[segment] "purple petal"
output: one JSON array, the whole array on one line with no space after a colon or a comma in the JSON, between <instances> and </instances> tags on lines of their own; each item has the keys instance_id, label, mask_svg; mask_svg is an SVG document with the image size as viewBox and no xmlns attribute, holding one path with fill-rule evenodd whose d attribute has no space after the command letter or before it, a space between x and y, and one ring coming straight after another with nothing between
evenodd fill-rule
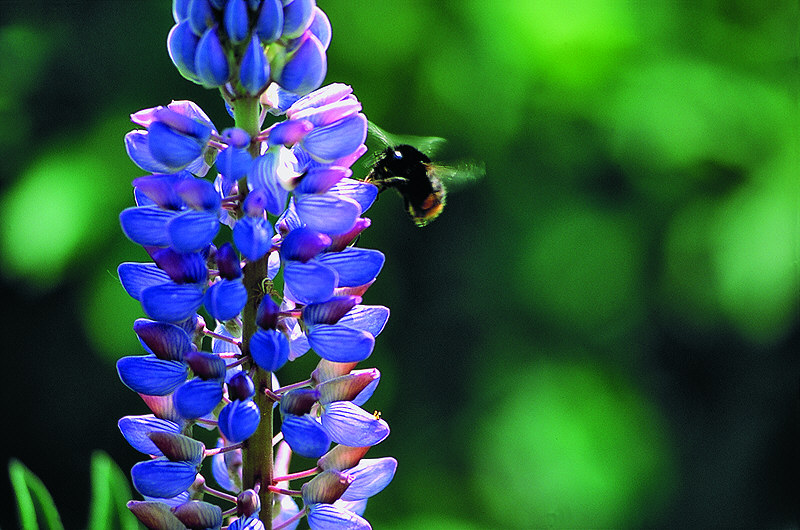
<instances>
[{"instance_id":1,"label":"purple petal","mask_svg":"<svg viewBox=\"0 0 800 530\"><path fill-rule=\"evenodd\" d=\"M384 420L376 418L373 414L367 412L351 402L345 401L337 401L325 406L325 410L321 418L323 427L333 441L347 446L356 447L372 446L384 440L389 434L390 430L388 425Z\"/></svg>"},{"instance_id":2,"label":"purple petal","mask_svg":"<svg viewBox=\"0 0 800 530\"><path fill-rule=\"evenodd\" d=\"M117 360L117 370L121 381L129 388L135 392L148 395L161 396L168 394L180 386L186 379L188 375L188 369L183 363L176 361L168 361L159 359L154 356L128 356Z\"/></svg>"},{"instance_id":3,"label":"purple petal","mask_svg":"<svg viewBox=\"0 0 800 530\"><path fill-rule=\"evenodd\" d=\"M186 21L174 25L168 34L167 43L168 53L172 61L182 76L197 83L198 79L195 70L194 60L199 38L192 30L190 24Z\"/></svg>"},{"instance_id":4,"label":"purple petal","mask_svg":"<svg viewBox=\"0 0 800 530\"><path fill-rule=\"evenodd\" d=\"M296 193L305 194L320 194L328 191L341 180L351 176L352 172L350 169L341 167L322 167L309 170L304 176L295 190ZM362 212L365 210L362 206ZM340 192L336 194L342 195Z\"/></svg>"},{"instance_id":5,"label":"purple petal","mask_svg":"<svg viewBox=\"0 0 800 530\"><path fill-rule=\"evenodd\" d=\"M319 256L318 261L336 270L339 277L337 287L354 287L366 284L376 278L384 263L385 257L380 251L353 247L349 247L340 252L328 253Z\"/></svg>"},{"instance_id":6,"label":"purple petal","mask_svg":"<svg viewBox=\"0 0 800 530\"><path fill-rule=\"evenodd\" d=\"M247 47L241 61L239 76L241 84L249 95L254 96L263 91L269 83L270 75L270 66L257 36L253 35L251 41Z\"/></svg>"},{"instance_id":7,"label":"purple petal","mask_svg":"<svg viewBox=\"0 0 800 530\"><path fill-rule=\"evenodd\" d=\"M202 304L203 298L203 288L195 284L176 284L171 282L149 287L142 291L141 298L142 307L147 315L154 320L173 322L183 321L193 315Z\"/></svg>"},{"instance_id":8,"label":"purple petal","mask_svg":"<svg viewBox=\"0 0 800 530\"><path fill-rule=\"evenodd\" d=\"M327 16L319 7L315 7L311 25L309 26L309 30L316 36L324 48L327 50L331 40L331 25Z\"/></svg>"},{"instance_id":9,"label":"purple petal","mask_svg":"<svg viewBox=\"0 0 800 530\"><path fill-rule=\"evenodd\" d=\"M119 278L125 291L133 298L140 302L141 296L141 292L148 287L161 284L168 283L170 279L166 272L160 269L153 263L144 263L124 262L119 265L117 270Z\"/></svg>"},{"instance_id":10,"label":"purple petal","mask_svg":"<svg viewBox=\"0 0 800 530\"><path fill-rule=\"evenodd\" d=\"M174 462L166 460L157 459L138 463L131 468L131 476L134 486L139 493L152 497L163 498L174 497L191 486L194 482L198 470L193 464L185 462Z\"/></svg>"},{"instance_id":11,"label":"purple petal","mask_svg":"<svg viewBox=\"0 0 800 530\"><path fill-rule=\"evenodd\" d=\"M374 336L365 331L347 327L340 324L335 325L319 324L312 327L308 333L309 346L321 357L332 362L360 362L369 357L373 350L375 342Z\"/></svg>"},{"instance_id":12,"label":"purple petal","mask_svg":"<svg viewBox=\"0 0 800 530\"><path fill-rule=\"evenodd\" d=\"M348 312L357 304L361 302L361 297L355 296L343 296L332 298L326 302L314 304L310 304L304 307L302 311L303 320L308 326L312 326L316 324L335 324Z\"/></svg>"},{"instance_id":13,"label":"purple petal","mask_svg":"<svg viewBox=\"0 0 800 530\"><path fill-rule=\"evenodd\" d=\"M327 235L313 230L307 227L301 227L291 231L285 236L281 246L280 252L281 256L284 260L295 261L306 263L312 259L324 249L331 244L331 238Z\"/></svg>"},{"instance_id":14,"label":"purple petal","mask_svg":"<svg viewBox=\"0 0 800 530\"><path fill-rule=\"evenodd\" d=\"M298 37L303 34L310 25L313 19L315 3L314 0L294 0L284 6L283 11L284 18L282 36L287 39L292 39Z\"/></svg>"},{"instance_id":15,"label":"purple petal","mask_svg":"<svg viewBox=\"0 0 800 530\"><path fill-rule=\"evenodd\" d=\"M252 162L247 175L248 188L251 190L262 189L266 191L270 199L266 206L267 211L274 215L279 215L285 210L288 192L281 184L281 181L292 181L300 175L295 170L296 159L291 151L281 146L273 148L257 158Z\"/></svg>"},{"instance_id":16,"label":"purple petal","mask_svg":"<svg viewBox=\"0 0 800 530\"><path fill-rule=\"evenodd\" d=\"M134 323L133 328L144 347L159 358L165 360L182 361L185 353L191 351L193 345L189 336L182 328L165 322L152 321L145 319L137 319Z\"/></svg>"}]
</instances>

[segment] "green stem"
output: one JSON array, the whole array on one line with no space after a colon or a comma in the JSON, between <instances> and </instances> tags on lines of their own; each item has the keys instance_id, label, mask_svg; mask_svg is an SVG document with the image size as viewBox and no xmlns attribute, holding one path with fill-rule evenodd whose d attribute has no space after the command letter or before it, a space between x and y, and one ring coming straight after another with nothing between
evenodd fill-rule
<instances>
[{"instance_id":1,"label":"green stem","mask_svg":"<svg viewBox=\"0 0 800 530\"><path fill-rule=\"evenodd\" d=\"M248 489L260 486L258 490L262 508L260 518L266 528L271 528L272 494L268 487L272 484L273 462L272 440L273 434L272 402L262 390L266 389L271 390L272 374L252 363L249 367L256 390L254 400L261 413L260 423L256 431L243 445L242 451L243 465L242 470L243 488ZM243 282L248 294L248 299L243 312L242 353L248 356L250 340L256 330L256 311L262 295L261 290L262 281L267 277L268 254L259 260L245 264ZM254 139L260 131L260 105L257 98L241 98L233 101L235 122L236 126L244 130ZM254 158L260 155L258 142L252 141L249 151ZM247 195L247 186L243 179L239 186L240 194Z\"/></svg>"}]
</instances>

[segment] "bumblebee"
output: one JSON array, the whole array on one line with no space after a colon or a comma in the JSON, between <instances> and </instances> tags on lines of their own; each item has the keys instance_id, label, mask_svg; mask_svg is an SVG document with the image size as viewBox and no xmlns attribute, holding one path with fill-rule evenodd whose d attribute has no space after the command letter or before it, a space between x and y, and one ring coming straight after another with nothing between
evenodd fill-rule
<instances>
[{"instance_id":1,"label":"bumblebee","mask_svg":"<svg viewBox=\"0 0 800 530\"><path fill-rule=\"evenodd\" d=\"M365 180L377 186L380 192L390 188L396 190L403 198L407 213L418 227L424 227L437 218L445 206L446 194L445 182L474 178L483 174L483 168L476 165L466 165L458 168L448 167L433 163L426 152L431 153L445 142L442 138L432 137L395 137L369 122L369 131L373 137L385 146L374 162Z\"/></svg>"}]
</instances>

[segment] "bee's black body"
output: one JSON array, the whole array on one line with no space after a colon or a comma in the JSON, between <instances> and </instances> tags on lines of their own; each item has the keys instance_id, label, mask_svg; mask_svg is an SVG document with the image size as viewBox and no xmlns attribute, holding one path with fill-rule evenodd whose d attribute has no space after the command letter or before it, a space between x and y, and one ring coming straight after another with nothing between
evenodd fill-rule
<instances>
[{"instance_id":1,"label":"bee's black body","mask_svg":"<svg viewBox=\"0 0 800 530\"><path fill-rule=\"evenodd\" d=\"M371 170L366 180L376 185L380 191L390 188L397 190L403 197L407 211L417 226L425 226L438 216L444 207L445 195L445 189L435 172L435 167L431 162L430 158L414 147L404 144L391 147L387 147L382 153Z\"/></svg>"}]
</instances>

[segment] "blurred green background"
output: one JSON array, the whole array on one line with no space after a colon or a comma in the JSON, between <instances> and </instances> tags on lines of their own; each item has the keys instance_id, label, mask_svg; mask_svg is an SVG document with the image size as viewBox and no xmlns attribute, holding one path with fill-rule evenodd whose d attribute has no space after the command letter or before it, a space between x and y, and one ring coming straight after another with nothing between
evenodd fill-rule
<instances>
[{"instance_id":1,"label":"blurred green background","mask_svg":"<svg viewBox=\"0 0 800 530\"><path fill-rule=\"evenodd\" d=\"M744 0L683 2L527 1L318 0L334 27L327 82L351 83L369 118L392 132L447 137L444 159L485 161L486 177L451 196L443 216L424 230L406 220L398 197L387 194L369 211L373 225L359 243L386 253L386 267L365 302L390 306L393 315L369 363L383 371L382 385L370 403L392 425L392 436L369 454L399 459L398 473L390 488L372 500L365 516L379 529L444 529L687 527L797 528L799 324L798 3ZM132 203L130 180L143 173L126 158L122 140L130 113L177 99L193 99L223 128L231 125L217 95L181 79L166 55L165 40L172 23L169 1L53 1L0 2L0 291L5 309L6 362L0 376L6 403L3 461L17 456L49 486L68 529L84 526L88 509L89 454L103 448L127 471L139 457L121 438L115 423L121 415L146 413L140 399L117 380L114 361L140 351L130 325L143 311L122 290L114 272L119 261L147 259L119 230L117 212ZM0 527L16 527L10 484L0 478ZM287 383L308 373L314 362L310 355L280 374Z\"/></svg>"}]
</instances>

